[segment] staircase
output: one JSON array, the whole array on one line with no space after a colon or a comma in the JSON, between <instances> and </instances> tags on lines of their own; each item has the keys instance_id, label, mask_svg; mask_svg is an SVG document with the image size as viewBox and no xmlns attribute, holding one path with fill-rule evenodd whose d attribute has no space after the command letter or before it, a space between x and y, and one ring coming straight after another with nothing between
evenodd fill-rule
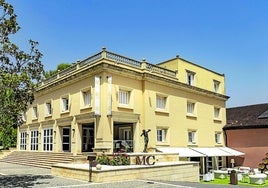
<instances>
[{"instance_id":1,"label":"staircase","mask_svg":"<svg viewBox=\"0 0 268 188\"><path fill-rule=\"evenodd\" d=\"M0 157L0 162L4 162L8 163L19 164L23 165L32 166L43 168L51 168L52 164L59 163L71 163L77 160L75 159L77 158L81 159L82 157L86 162L86 156L80 155L75 156L74 157L72 153L68 153L42 152L38 152L18 151L14 151L9 153L10 154L5 156L1 159Z\"/></svg>"}]
</instances>

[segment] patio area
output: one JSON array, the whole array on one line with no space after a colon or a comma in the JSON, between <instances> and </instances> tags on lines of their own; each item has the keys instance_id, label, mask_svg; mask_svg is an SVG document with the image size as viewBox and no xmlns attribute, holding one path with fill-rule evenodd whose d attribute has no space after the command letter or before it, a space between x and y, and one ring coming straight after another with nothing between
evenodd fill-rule
<instances>
[{"instance_id":1,"label":"patio area","mask_svg":"<svg viewBox=\"0 0 268 188\"><path fill-rule=\"evenodd\" d=\"M226 184L226 185L230 184L237 185L258 186L264 187L268 186L267 174L263 173L262 173L257 169L251 169L248 167L241 167L237 168L228 168L219 170L215 170L203 175L202 183L215 184Z\"/></svg>"}]
</instances>

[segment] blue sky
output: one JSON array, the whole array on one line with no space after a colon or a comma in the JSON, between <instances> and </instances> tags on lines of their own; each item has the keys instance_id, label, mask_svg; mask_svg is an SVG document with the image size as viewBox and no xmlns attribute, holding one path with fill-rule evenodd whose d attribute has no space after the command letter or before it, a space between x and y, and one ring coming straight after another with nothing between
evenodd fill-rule
<instances>
[{"instance_id":1,"label":"blue sky","mask_svg":"<svg viewBox=\"0 0 268 188\"><path fill-rule=\"evenodd\" d=\"M39 48L43 55L42 61L46 70L54 70L58 64L65 62L71 63L83 59L100 51L104 46L110 51L138 60L145 58L149 62L155 64L179 55L183 58L220 73L224 73L226 77L226 94L231 97L227 103L227 107L241 106L268 102L268 89L267 85L268 57L268 1L264 0L172 0L165 1L161 0L72 0L6 0L14 6L21 29L14 37L14 41L24 50L29 49L27 40L32 39L39 42Z\"/></svg>"}]
</instances>

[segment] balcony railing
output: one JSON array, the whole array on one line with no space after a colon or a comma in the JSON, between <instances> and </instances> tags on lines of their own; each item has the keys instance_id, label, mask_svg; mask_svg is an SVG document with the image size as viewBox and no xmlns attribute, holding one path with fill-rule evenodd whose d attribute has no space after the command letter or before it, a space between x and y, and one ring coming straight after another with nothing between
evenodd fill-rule
<instances>
[{"instance_id":1,"label":"balcony railing","mask_svg":"<svg viewBox=\"0 0 268 188\"><path fill-rule=\"evenodd\" d=\"M70 67L64 70L57 73L57 74L50 77L44 80L41 84L41 86L53 82L59 78L66 77L64 76L69 76L76 71L86 66L94 63L104 58L111 60L115 62L119 63L144 70L145 70L151 73L155 73L163 76L171 78L176 79L176 76L177 72L172 70L171 70L151 64L144 61L139 61L128 58L114 53L108 52L104 47L103 51L96 54L82 61L80 61L76 63Z\"/></svg>"},{"instance_id":2,"label":"balcony railing","mask_svg":"<svg viewBox=\"0 0 268 188\"><path fill-rule=\"evenodd\" d=\"M121 63L129 65L136 67L141 68L141 62L140 62L136 60L131 59L120 55L114 54L116 53L106 52L106 56L107 58L115 61Z\"/></svg>"},{"instance_id":3,"label":"balcony railing","mask_svg":"<svg viewBox=\"0 0 268 188\"><path fill-rule=\"evenodd\" d=\"M114 140L113 149L114 152L133 152L134 143L133 140Z\"/></svg>"}]
</instances>

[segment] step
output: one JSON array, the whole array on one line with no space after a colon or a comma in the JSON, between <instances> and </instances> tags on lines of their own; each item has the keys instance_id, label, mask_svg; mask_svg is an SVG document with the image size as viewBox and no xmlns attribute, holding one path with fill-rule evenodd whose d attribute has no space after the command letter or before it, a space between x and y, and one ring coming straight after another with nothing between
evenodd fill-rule
<instances>
[{"instance_id":1,"label":"step","mask_svg":"<svg viewBox=\"0 0 268 188\"><path fill-rule=\"evenodd\" d=\"M41 167L46 168L51 168L51 165L57 163L71 163L75 160L73 159L77 156L74 156L70 153L62 153L42 152L35 152L19 151L15 151L0 159L0 161L10 163L26 165L33 166Z\"/></svg>"}]
</instances>

